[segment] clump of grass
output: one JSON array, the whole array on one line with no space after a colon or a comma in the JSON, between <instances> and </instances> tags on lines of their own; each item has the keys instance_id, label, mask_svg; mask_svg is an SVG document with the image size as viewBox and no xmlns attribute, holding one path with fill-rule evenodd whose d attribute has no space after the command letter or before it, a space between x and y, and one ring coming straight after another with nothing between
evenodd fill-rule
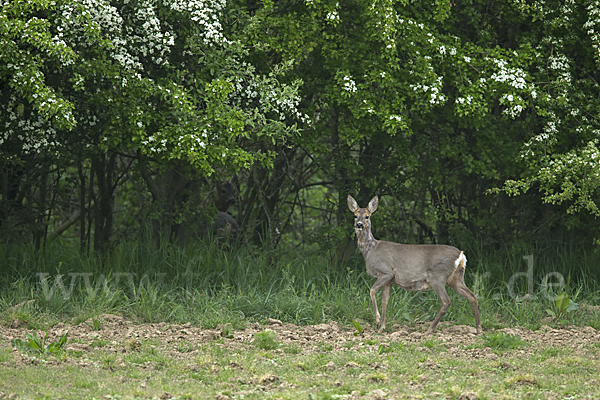
<instances>
[{"instance_id":1,"label":"clump of grass","mask_svg":"<svg viewBox=\"0 0 600 400\"><path fill-rule=\"evenodd\" d=\"M333 350L333 345L329 343L323 343L318 346L320 347L322 351L327 352L329 352Z\"/></svg>"},{"instance_id":2,"label":"clump of grass","mask_svg":"<svg viewBox=\"0 0 600 400\"><path fill-rule=\"evenodd\" d=\"M382 354L392 353L394 352L401 351L405 350L405 346L402 343L398 342L393 342L389 344L380 344L377 351L377 354L381 355Z\"/></svg>"},{"instance_id":3,"label":"clump of grass","mask_svg":"<svg viewBox=\"0 0 600 400\"><path fill-rule=\"evenodd\" d=\"M182 353L186 353L191 352L197 349L198 346L196 342L185 340L178 343L177 343L175 347L178 352Z\"/></svg>"},{"instance_id":4,"label":"clump of grass","mask_svg":"<svg viewBox=\"0 0 600 400\"><path fill-rule=\"evenodd\" d=\"M300 353L301 351L301 347L297 344L294 343L285 347L283 349L285 353L295 355Z\"/></svg>"},{"instance_id":5,"label":"clump of grass","mask_svg":"<svg viewBox=\"0 0 600 400\"><path fill-rule=\"evenodd\" d=\"M514 349L523 346L529 345L527 342L522 340L520 336L512 334L508 334L501 331L490 333L485 334L482 338L486 347L489 347L495 350L501 350Z\"/></svg>"},{"instance_id":6,"label":"clump of grass","mask_svg":"<svg viewBox=\"0 0 600 400\"><path fill-rule=\"evenodd\" d=\"M263 332L259 332L254 335L255 339L253 343L259 348L265 350L271 350L275 349L279 347L279 342L278 342L276 333L266 328Z\"/></svg>"},{"instance_id":7,"label":"clump of grass","mask_svg":"<svg viewBox=\"0 0 600 400\"><path fill-rule=\"evenodd\" d=\"M224 324L221 328L221 332L220 333L221 337L231 339L234 337L233 334L232 327L231 323L226 323L228 324Z\"/></svg>"},{"instance_id":8,"label":"clump of grass","mask_svg":"<svg viewBox=\"0 0 600 400\"><path fill-rule=\"evenodd\" d=\"M110 340L106 339L102 339L98 337L95 337L92 341L90 345L92 347L96 347L100 348L105 346L110 343Z\"/></svg>"},{"instance_id":9,"label":"clump of grass","mask_svg":"<svg viewBox=\"0 0 600 400\"><path fill-rule=\"evenodd\" d=\"M375 373L370 375L369 375L367 379L368 381L373 382L379 383L384 382L388 380L388 376L386 374L382 373Z\"/></svg>"}]
</instances>

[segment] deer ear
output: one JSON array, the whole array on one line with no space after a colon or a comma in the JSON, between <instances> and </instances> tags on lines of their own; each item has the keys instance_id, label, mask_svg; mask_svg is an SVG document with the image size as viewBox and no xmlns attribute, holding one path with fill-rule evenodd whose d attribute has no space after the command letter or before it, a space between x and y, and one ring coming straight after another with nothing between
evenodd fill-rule
<instances>
[{"instance_id":1,"label":"deer ear","mask_svg":"<svg viewBox=\"0 0 600 400\"><path fill-rule=\"evenodd\" d=\"M368 210L371 214L375 212L378 206L378 196L376 196L372 198L368 205Z\"/></svg>"},{"instance_id":2,"label":"deer ear","mask_svg":"<svg viewBox=\"0 0 600 400\"><path fill-rule=\"evenodd\" d=\"M355 211L359 209L359 207L356 201L352 196L348 195L347 199L348 207L350 210L350 211L354 213Z\"/></svg>"}]
</instances>

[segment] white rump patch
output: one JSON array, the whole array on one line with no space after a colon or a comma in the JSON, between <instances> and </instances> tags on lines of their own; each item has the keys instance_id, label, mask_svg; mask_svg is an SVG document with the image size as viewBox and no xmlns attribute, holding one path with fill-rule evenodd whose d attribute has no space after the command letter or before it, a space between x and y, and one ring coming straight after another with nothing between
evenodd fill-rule
<instances>
[{"instance_id":1,"label":"white rump patch","mask_svg":"<svg viewBox=\"0 0 600 400\"><path fill-rule=\"evenodd\" d=\"M467 260L465 255L464 255L463 251L461 251L459 256L455 262L455 269L460 267L461 265L466 268L466 264Z\"/></svg>"}]
</instances>

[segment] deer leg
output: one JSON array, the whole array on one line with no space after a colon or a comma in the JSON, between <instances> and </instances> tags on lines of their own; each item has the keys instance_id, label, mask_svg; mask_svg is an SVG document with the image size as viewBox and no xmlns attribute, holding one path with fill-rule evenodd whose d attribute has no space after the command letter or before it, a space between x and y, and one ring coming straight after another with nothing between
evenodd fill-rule
<instances>
[{"instance_id":1,"label":"deer leg","mask_svg":"<svg viewBox=\"0 0 600 400\"><path fill-rule=\"evenodd\" d=\"M382 292L382 311L383 317L380 328L379 328L378 332L380 333L384 330L386 326L386 322L387 308L388 303L391 289L391 286L392 285L388 284L383 287Z\"/></svg>"},{"instance_id":2,"label":"deer leg","mask_svg":"<svg viewBox=\"0 0 600 400\"><path fill-rule=\"evenodd\" d=\"M481 334L482 330L479 313L478 306L477 298L475 294L469 290L462 279L457 279L448 283L450 287L451 287L468 300L472 305L475 317L476 324L477 334Z\"/></svg>"},{"instance_id":3,"label":"deer leg","mask_svg":"<svg viewBox=\"0 0 600 400\"><path fill-rule=\"evenodd\" d=\"M440 310L426 333L429 334L434 332L438 324L445 314L450 306L451 302L449 297L445 289L445 284L438 284L432 285L432 289L433 289L440 300L441 304Z\"/></svg>"},{"instance_id":4,"label":"deer leg","mask_svg":"<svg viewBox=\"0 0 600 400\"><path fill-rule=\"evenodd\" d=\"M372 301L377 327L380 328L381 324L381 317L378 310L376 298L376 292L381 288L386 286L390 282L394 275L383 275L378 278L375 283L370 290L370 296ZM382 307L388 307L387 306L387 300L384 306L382 298ZM385 308L383 308L384 314L384 322L385 320Z\"/></svg>"}]
</instances>

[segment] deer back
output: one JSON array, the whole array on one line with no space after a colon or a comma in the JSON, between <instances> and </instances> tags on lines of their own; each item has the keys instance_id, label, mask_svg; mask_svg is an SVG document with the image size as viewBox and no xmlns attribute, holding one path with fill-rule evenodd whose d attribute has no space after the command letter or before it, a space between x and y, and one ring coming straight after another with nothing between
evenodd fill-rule
<instances>
[{"instance_id":1,"label":"deer back","mask_svg":"<svg viewBox=\"0 0 600 400\"><path fill-rule=\"evenodd\" d=\"M408 245L385 241L380 241L374 249L370 251L365 259L367 274L376 277L393 274L394 278L394 284L409 290L426 290L431 282L445 283L456 267L455 263L461 252L455 247L443 245Z\"/></svg>"}]
</instances>

